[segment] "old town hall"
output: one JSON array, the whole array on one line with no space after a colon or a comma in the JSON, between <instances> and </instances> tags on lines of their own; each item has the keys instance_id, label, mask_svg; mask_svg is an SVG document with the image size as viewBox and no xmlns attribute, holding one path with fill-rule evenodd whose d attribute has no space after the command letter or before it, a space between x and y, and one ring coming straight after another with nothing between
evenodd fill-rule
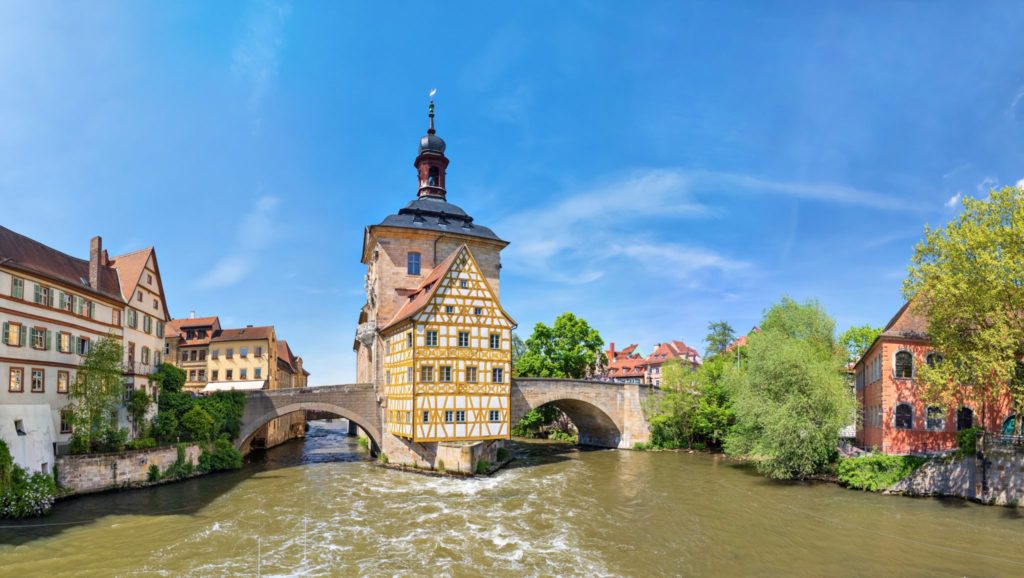
<instances>
[{"instance_id":1,"label":"old town hall","mask_svg":"<svg viewBox=\"0 0 1024 578\"><path fill-rule=\"evenodd\" d=\"M510 434L511 332L516 323L502 308L499 299L500 251L509 244L488 228L477 224L463 209L447 201L445 141L436 134L434 123L434 101L430 101L428 133L421 138L415 163L418 181L417 196L408 205L365 230L361 260L366 266L366 301L360 313L355 342L358 382L374 384L382 398L384 429L381 450L394 461L432 468L445 461L450 469L460 462L493 457L497 448Z\"/></svg>"}]
</instances>

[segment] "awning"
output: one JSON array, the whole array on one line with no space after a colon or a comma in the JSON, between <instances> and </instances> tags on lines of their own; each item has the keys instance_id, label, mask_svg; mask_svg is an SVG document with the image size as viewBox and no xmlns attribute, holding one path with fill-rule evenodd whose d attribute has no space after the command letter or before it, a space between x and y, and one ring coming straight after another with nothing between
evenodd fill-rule
<instances>
[{"instance_id":1,"label":"awning","mask_svg":"<svg viewBox=\"0 0 1024 578\"><path fill-rule=\"evenodd\" d=\"M264 389L266 385L266 380L250 380L246 381L225 381L209 382L201 391L204 393L210 393L218 391L240 390L243 391Z\"/></svg>"}]
</instances>

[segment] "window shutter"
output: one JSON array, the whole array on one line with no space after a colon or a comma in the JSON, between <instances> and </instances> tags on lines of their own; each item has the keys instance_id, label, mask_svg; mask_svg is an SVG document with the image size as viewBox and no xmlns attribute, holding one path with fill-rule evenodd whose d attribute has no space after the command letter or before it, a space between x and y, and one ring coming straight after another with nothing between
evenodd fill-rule
<instances>
[{"instance_id":1,"label":"window shutter","mask_svg":"<svg viewBox=\"0 0 1024 578\"><path fill-rule=\"evenodd\" d=\"M37 282L34 286L34 302L38 304L42 302L41 289L40 285Z\"/></svg>"},{"instance_id":2,"label":"window shutter","mask_svg":"<svg viewBox=\"0 0 1024 578\"><path fill-rule=\"evenodd\" d=\"M51 307L55 306L54 305L54 293L55 293L52 289L47 292L47 305Z\"/></svg>"},{"instance_id":3,"label":"window shutter","mask_svg":"<svg viewBox=\"0 0 1024 578\"><path fill-rule=\"evenodd\" d=\"M90 301L87 304L87 311L88 317L93 318L94 316L94 303Z\"/></svg>"},{"instance_id":4,"label":"window shutter","mask_svg":"<svg viewBox=\"0 0 1024 578\"><path fill-rule=\"evenodd\" d=\"M52 350L52 332L49 330L45 330L44 337L44 350Z\"/></svg>"},{"instance_id":5,"label":"window shutter","mask_svg":"<svg viewBox=\"0 0 1024 578\"><path fill-rule=\"evenodd\" d=\"M24 345L26 342L26 336L27 332L26 329L27 329L24 325L20 327L19 336L19 345Z\"/></svg>"},{"instance_id":6,"label":"window shutter","mask_svg":"<svg viewBox=\"0 0 1024 578\"><path fill-rule=\"evenodd\" d=\"M8 340L9 324L8 322L3 322L3 324L2 331L3 329L2 340L3 344L8 344Z\"/></svg>"}]
</instances>

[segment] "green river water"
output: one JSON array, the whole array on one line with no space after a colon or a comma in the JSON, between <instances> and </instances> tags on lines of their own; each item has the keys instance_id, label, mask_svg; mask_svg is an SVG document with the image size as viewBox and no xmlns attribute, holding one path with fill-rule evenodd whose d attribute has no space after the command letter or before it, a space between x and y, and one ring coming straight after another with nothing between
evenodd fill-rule
<instances>
[{"instance_id":1,"label":"green river water","mask_svg":"<svg viewBox=\"0 0 1024 578\"><path fill-rule=\"evenodd\" d=\"M241 471L214 475L148 489L74 498L58 503L53 514L38 520L0 524L0 576L539 576L1024 576L1024 510L980 506L959 500L915 499L865 494L826 484L786 484L767 481L747 468L717 456L604 450L584 451L544 444L521 446L515 465L487 479L446 479L388 470L370 464L336 423L315 425L306 441L294 441L259 455Z\"/></svg>"}]
</instances>

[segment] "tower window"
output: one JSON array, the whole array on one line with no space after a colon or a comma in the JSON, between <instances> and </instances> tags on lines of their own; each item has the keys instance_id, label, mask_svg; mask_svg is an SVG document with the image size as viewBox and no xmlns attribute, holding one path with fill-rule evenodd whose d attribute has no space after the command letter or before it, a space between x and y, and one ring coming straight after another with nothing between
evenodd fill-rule
<instances>
[{"instance_id":1,"label":"tower window","mask_svg":"<svg viewBox=\"0 0 1024 578\"><path fill-rule=\"evenodd\" d=\"M428 177L428 186L439 186L439 171L438 167L433 166L429 168Z\"/></svg>"},{"instance_id":2,"label":"tower window","mask_svg":"<svg viewBox=\"0 0 1024 578\"><path fill-rule=\"evenodd\" d=\"M419 275L421 268L421 255L417 252L409 252L407 258L407 274L412 275Z\"/></svg>"}]
</instances>

